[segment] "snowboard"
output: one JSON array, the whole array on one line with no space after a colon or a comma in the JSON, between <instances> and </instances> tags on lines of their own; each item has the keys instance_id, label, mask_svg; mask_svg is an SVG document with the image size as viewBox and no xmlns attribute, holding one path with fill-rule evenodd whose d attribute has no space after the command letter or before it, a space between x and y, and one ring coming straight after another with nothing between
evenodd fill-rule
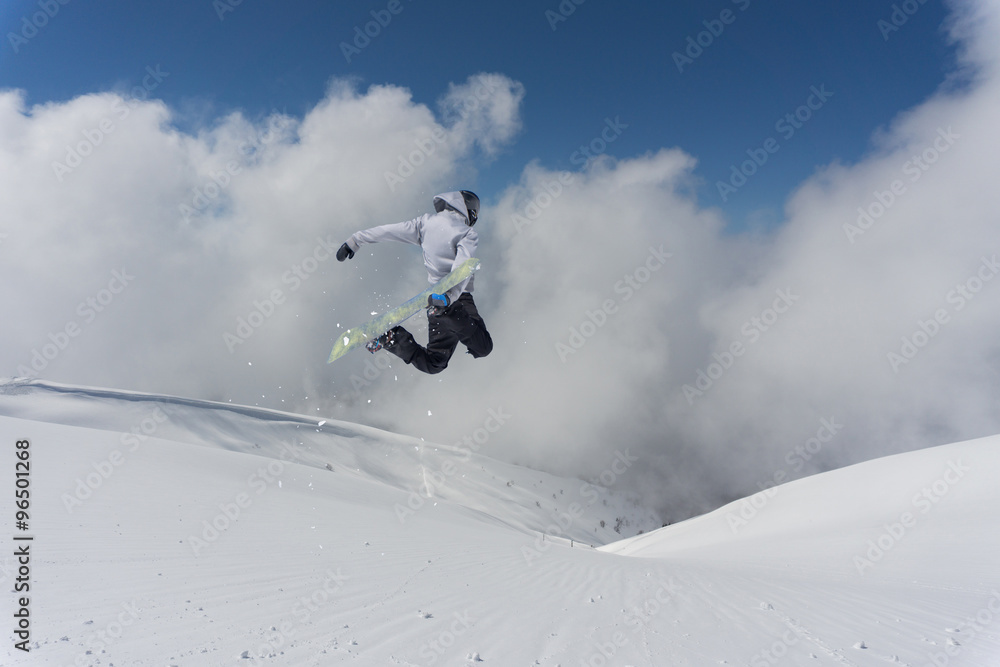
<instances>
[{"instance_id":1,"label":"snowboard","mask_svg":"<svg viewBox=\"0 0 1000 667\"><path fill-rule=\"evenodd\" d=\"M431 293L443 293L467 279L481 266L478 258L470 258L454 269L437 283L395 308L379 316L360 326L349 329L339 336L332 350L327 363L331 363L351 350L373 339L427 307L427 300Z\"/></svg>"}]
</instances>

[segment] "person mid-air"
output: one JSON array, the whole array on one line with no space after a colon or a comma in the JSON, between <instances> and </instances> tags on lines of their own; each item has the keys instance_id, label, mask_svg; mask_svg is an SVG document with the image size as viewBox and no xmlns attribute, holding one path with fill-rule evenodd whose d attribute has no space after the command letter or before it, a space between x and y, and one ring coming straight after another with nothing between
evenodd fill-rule
<instances>
[{"instance_id":1,"label":"person mid-air","mask_svg":"<svg viewBox=\"0 0 1000 667\"><path fill-rule=\"evenodd\" d=\"M429 282L435 284L468 259L475 257L479 235L472 229L478 218L480 203L478 197L470 191L463 190L439 194L432 199L436 211L405 222L383 225L356 232L342 245L337 254L339 262L353 257L361 245L386 241L397 241L421 246ZM370 342L366 346L372 353L383 348L419 370L431 374L438 373L446 368L458 344L462 343L474 358L488 356L493 348L492 339L477 309L472 296L474 275L442 294L433 294L429 297L427 310L429 329L427 347L420 346L409 331L400 326L394 327Z\"/></svg>"}]
</instances>

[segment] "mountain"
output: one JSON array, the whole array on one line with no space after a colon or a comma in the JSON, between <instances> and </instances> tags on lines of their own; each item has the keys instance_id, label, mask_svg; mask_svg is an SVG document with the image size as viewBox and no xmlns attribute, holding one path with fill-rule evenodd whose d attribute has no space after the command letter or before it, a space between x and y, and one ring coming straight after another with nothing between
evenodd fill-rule
<instances>
[{"instance_id":1,"label":"mountain","mask_svg":"<svg viewBox=\"0 0 1000 667\"><path fill-rule=\"evenodd\" d=\"M28 561L30 654L17 649L13 625L0 654L4 665L752 665L1000 665L1000 533L997 523L1000 436L954 444L871 461L776 487L665 529L627 495L630 471L640 464L624 444L608 459L602 486L513 466L479 454L475 432L463 443L441 445L354 424L229 404L13 379L0 384L0 435L8 452L28 452L30 496L27 531L6 520L9 538L30 536ZM8 548L0 563L5 618L19 612L19 558ZM13 501L5 501L4 516L14 518Z\"/></svg>"}]
</instances>

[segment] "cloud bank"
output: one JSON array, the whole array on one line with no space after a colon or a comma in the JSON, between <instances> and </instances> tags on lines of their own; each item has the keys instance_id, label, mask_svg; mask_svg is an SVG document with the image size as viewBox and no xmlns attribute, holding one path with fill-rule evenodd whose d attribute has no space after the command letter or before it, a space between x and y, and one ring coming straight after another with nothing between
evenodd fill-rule
<instances>
[{"instance_id":1,"label":"cloud bank","mask_svg":"<svg viewBox=\"0 0 1000 667\"><path fill-rule=\"evenodd\" d=\"M874 132L870 154L856 164L828 164L806 179L786 202L784 224L771 234L730 235L719 213L696 202L696 160L685 146L619 160L600 155L604 119L595 119L595 137L580 137L599 154L576 172L558 172L529 163L517 182L486 201L480 223L483 265L475 297L497 343L492 356L474 361L459 354L443 375L427 377L387 358L356 354L330 367L323 363L336 332L412 295L425 279L416 247L376 245L343 265L329 255L355 229L406 219L426 211L435 192L475 185L475 166L517 138L525 90L502 74L481 74L446 90L435 112L395 86L356 87L339 81L306 117L228 115L195 135L178 131L165 105L106 92L26 109L18 91L0 92L0 197L6 205L0 248L7 325L0 332L0 373L258 404L377 424L448 444L467 439L491 455L559 472L598 479L624 451L640 462L613 481L640 494L672 521L774 483L873 457L1000 431L997 403L1000 250L996 232L1000 201L993 170L1000 143L994 112L1000 105L997 2L956 4L949 30L960 46L961 67L936 95Z\"/></svg>"}]
</instances>

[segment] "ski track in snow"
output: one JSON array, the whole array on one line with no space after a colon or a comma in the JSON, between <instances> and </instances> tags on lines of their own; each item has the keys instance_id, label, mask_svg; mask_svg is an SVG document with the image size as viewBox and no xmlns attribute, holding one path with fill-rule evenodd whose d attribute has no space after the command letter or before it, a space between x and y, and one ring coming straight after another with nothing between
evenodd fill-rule
<instances>
[{"instance_id":1,"label":"ski track in snow","mask_svg":"<svg viewBox=\"0 0 1000 667\"><path fill-rule=\"evenodd\" d=\"M0 437L32 440L34 546L32 651L28 656L8 643L0 650L3 665L486 665L649 665L895 665L921 667L946 648L959 652L950 665L1000 665L1000 621L973 633L964 621L986 607L1000 584L1000 536L995 528L1000 439L975 441L879 460L786 485L738 536L725 523L729 508L595 550L579 543L607 544L620 536L598 522L631 510L628 501L606 494L561 534L552 534L553 516L576 498L578 483L363 426L201 401L24 382L0 386ZM863 576L852 560L909 506L910 495L957 458L971 471ZM70 512L64 501L117 450L123 459ZM158 408L170 414L133 450L121 438ZM435 487L433 478L447 460L460 470ZM191 540L216 523L217 535L200 546ZM242 493L246 497L237 519L228 518ZM407 502L419 507L400 519ZM10 561L3 561L3 579L9 579Z\"/></svg>"}]
</instances>

